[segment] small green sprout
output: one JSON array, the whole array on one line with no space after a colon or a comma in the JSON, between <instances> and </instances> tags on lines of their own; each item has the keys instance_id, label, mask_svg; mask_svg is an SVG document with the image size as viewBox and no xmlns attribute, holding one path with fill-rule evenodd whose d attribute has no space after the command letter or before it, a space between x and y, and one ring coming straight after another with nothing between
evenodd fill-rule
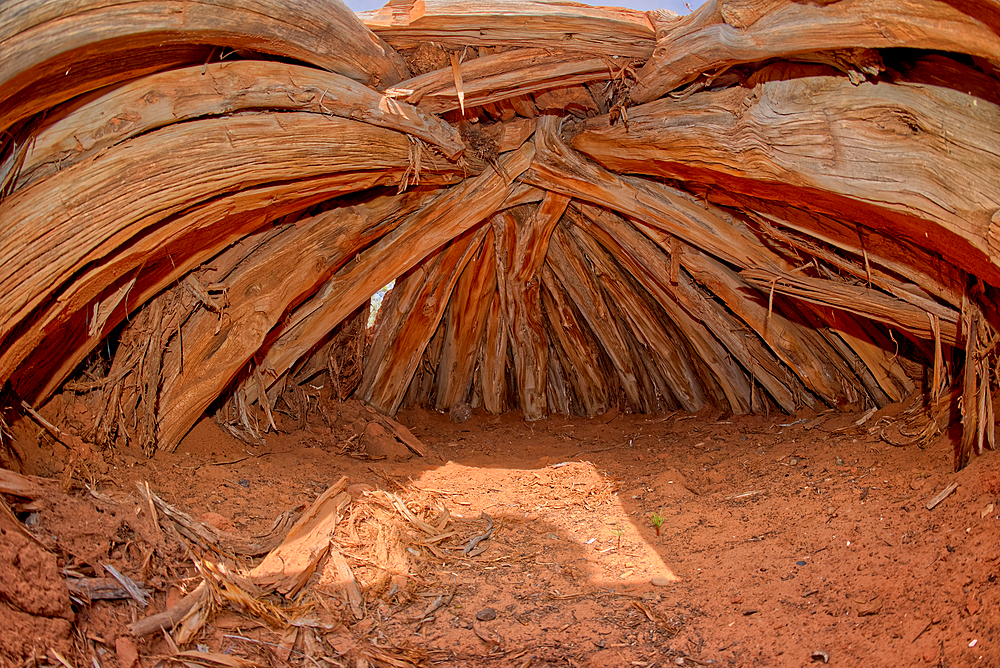
<instances>
[{"instance_id":1,"label":"small green sprout","mask_svg":"<svg viewBox=\"0 0 1000 668\"><path fill-rule=\"evenodd\" d=\"M619 526L618 522L613 522L614 528L611 532L617 536L617 548L621 549L620 548L621 544L621 538L624 533L623 527Z\"/></svg>"},{"instance_id":2,"label":"small green sprout","mask_svg":"<svg viewBox=\"0 0 1000 668\"><path fill-rule=\"evenodd\" d=\"M660 536L661 532L661 527L663 523L665 518L656 512L649 518L654 526L657 536Z\"/></svg>"}]
</instances>

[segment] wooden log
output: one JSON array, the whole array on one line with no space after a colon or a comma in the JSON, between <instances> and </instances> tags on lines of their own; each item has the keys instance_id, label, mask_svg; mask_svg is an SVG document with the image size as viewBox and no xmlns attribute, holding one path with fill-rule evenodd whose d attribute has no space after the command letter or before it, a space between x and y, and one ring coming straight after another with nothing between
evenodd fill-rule
<instances>
[{"instance_id":1,"label":"wooden log","mask_svg":"<svg viewBox=\"0 0 1000 668\"><path fill-rule=\"evenodd\" d=\"M7 63L0 75L0 129L80 94L136 76L134 65L138 54L155 55L175 45L207 45L255 51L282 56L334 71L366 84L391 85L409 77L405 63L391 47L367 30L354 13L338 0L293 0L281 3L263 0L251 7L237 0L219 0L210 4L188 4L171 0L126 1L118 0L23 0L0 14L0 62ZM146 73L158 69L154 60ZM168 56L164 65L176 62Z\"/></svg>"},{"instance_id":2,"label":"wooden log","mask_svg":"<svg viewBox=\"0 0 1000 668\"><path fill-rule=\"evenodd\" d=\"M947 318L950 310L935 300L940 300L956 308L960 306L966 278L961 268L922 247L892 234L826 215L814 213L779 202L759 199L732 192L721 193L713 190L706 196L717 204L739 209L753 220L762 234L814 257L844 272L874 285L931 313L936 313ZM853 257L848 259L824 247L825 243Z\"/></svg>"},{"instance_id":3,"label":"wooden log","mask_svg":"<svg viewBox=\"0 0 1000 668\"><path fill-rule=\"evenodd\" d=\"M709 0L696 11L684 17L658 35L657 46L652 57L638 73L630 98L637 103L649 102L703 74L710 75L735 65L779 57L795 58L810 52L833 50L838 53L855 48L879 49L900 47L962 53L984 58L1000 66L1000 14L991 0L980 0L959 4L938 0L923 0L919 2L897 2L893 0L841 0L832 3L806 4L789 0L768 0L764 2L734 2L730 0Z\"/></svg>"},{"instance_id":4,"label":"wooden log","mask_svg":"<svg viewBox=\"0 0 1000 668\"><path fill-rule=\"evenodd\" d=\"M521 178L527 183L614 210L657 227L738 267L772 266L777 260L748 229L735 226L733 220L718 214L714 207L696 203L679 191L645 180L623 178L587 160L564 143L558 134L558 119L550 115L538 119L535 136L536 155L531 167Z\"/></svg>"},{"instance_id":5,"label":"wooden log","mask_svg":"<svg viewBox=\"0 0 1000 668\"><path fill-rule=\"evenodd\" d=\"M902 329L919 338L930 340L934 338L927 312L913 305L870 287L790 273L756 269L750 269L742 271L742 276L751 284L762 290L771 290L813 303L833 307ZM959 341L958 318L941 321L941 339L950 345L957 345Z\"/></svg>"},{"instance_id":6,"label":"wooden log","mask_svg":"<svg viewBox=\"0 0 1000 668\"><path fill-rule=\"evenodd\" d=\"M548 193L543 201L530 214L520 215L506 211L494 217L496 236L511 237L511 243L505 244L506 254L498 259L504 264L496 270L505 274L506 280L498 282L505 311L509 339L512 347L515 374L521 409L527 420L542 419L547 414L545 383L548 346L541 309L540 282L537 275L546 254L549 238L570 201L568 197L555 193Z\"/></svg>"},{"instance_id":7,"label":"wooden log","mask_svg":"<svg viewBox=\"0 0 1000 668\"><path fill-rule=\"evenodd\" d=\"M554 87L559 88L608 79L613 73L606 58L577 52L555 51L537 48L523 48L465 61L459 66L466 108L481 106L520 95L540 92ZM387 89L384 95L406 101L429 113L438 114L460 108L453 69L448 67L420 75ZM619 69L632 65L634 60L621 58L612 65Z\"/></svg>"},{"instance_id":8,"label":"wooden log","mask_svg":"<svg viewBox=\"0 0 1000 668\"><path fill-rule=\"evenodd\" d=\"M457 131L445 122L404 102L392 100L367 87L339 74L296 65L265 61L236 61L196 66L154 74L131 81L107 91L100 91L49 113L39 129L32 133L15 185L21 187L47 175L66 168L86 157L125 140L173 123L249 110L307 111L360 121L410 134L438 147L450 158L456 158L465 148Z\"/></svg>"},{"instance_id":9,"label":"wooden log","mask_svg":"<svg viewBox=\"0 0 1000 668\"><path fill-rule=\"evenodd\" d=\"M506 178L490 167L480 175L442 193L367 250L326 284L311 298L297 308L275 333L260 365L263 372L273 378L280 376L322 339L328 331L384 285L414 266L432 251L491 215L514 189L512 181L526 169L534 153L533 145L525 144L518 150L501 159L500 164Z\"/></svg>"},{"instance_id":10,"label":"wooden log","mask_svg":"<svg viewBox=\"0 0 1000 668\"><path fill-rule=\"evenodd\" d=\"M609 56L647 58L652 54L654 46L654 26L648 12L612 7L591 7L575 3L562 4L520 0L501 0L487 3L462 0L404 0L388 3L380 9L359 14L366 26L397 49L415 48L428 41L448 48L458 48L466 46L555 48ZM667 14L661 14L656 17L662 21Z\"/></svg>"},{"instance_id":11,"label":"wooden log","mask_svg":"<svg viewBox=\"0 0 1000 668\"><path fill-rule=\"evenodd\" d=\"M478 355L482 345L490 308L497 285L494 245L494 230L489 228L484 241L461 275L449 302L442 348L437 377L436 409L447 410L457 403L468 401L473 382Z\"/></svg>"},{"instance_id":12,"label":"wooden log","mask_svg":"<svg viewBox=\"0 0 1000 668\"><path fill-rule=\"evenodd\" d=\"M588 327L572 304L571 299L547 262L542 266L540 274L544 288L542 298L549 325L549 341L558 352L564 369L572 369L572 373L566 374L573 391L574 398L583 415L590 417L606 412L610 407L610 395L608 385L602 370L603 366L601 359L605 356Z\"/></svg>"},{"instance_id":13,"label":"wooden log","mask_svg":"<svg viewBox=\"0 0 1000 668\"><path fill-rule=\"evenodd\" d=\"M479 362L482 401L484 409L493 414L500 414L507 410L507 395L506 368L508 353L508 329L505 322L504 309L498 290L493 296L487 317L485 336Z\"/></svg>"},{"instance_id":14,"label":"wooden log","mask_svg":"<svg viewBox=\"0 0 1000 668\"><path fill-rule=\"evenodd\" d=\"M12 223L5 227L0 256L0 311L7 315L0 324L0 340L78 271L103 258L156 225L202 201L233 190L251 188L274 181L313 177L338 172L389 169L409 165L410 145L403 134L361 123L304 112L197 120L173 125L136 138L59 173L59 178L40 181L0 201L0 218Z\"/></svg>"},{"instance_id":15,"label":"wooden log","mask_svg":"<svg viewBox=\"0 0 1000 668\"><path fill-rule=\"evenodd\" d=\"M751 389L749 377L735 362L732 355L709 331L701 322L680 309L672 299L665 298L659 306L667 308L666 314L680 333L680 337L667 330L661 312L650 307L653 298L643 299L645 290L630 280L614 263L609 255L580 224L572 228L574 235L602 277L602 284L612 297L611 301L628 314L633 325L632 330L647 349L654 351L652 356L676 398L688 412L696 412L705 406L706 397L690 353L684 343L688 342L719 383L733 412L740 415L751 410Z\"/></svg>"},{"instance_id":16,"label":"wooden log","mask_svg":"<svg viewBox=\"0 0 1000 668\"><path fill-rule=\"evenodd\" d=\"M577 309L583 317L611 360L630 408L636 412L642 409L642 401L634 361L618 321L613 317L602 293L598 279L566 233L557 227L550 238L547 261Z\"/></svg>"},{"instance_id":17,"label":"wooden log","mask_svg":"<svg viewBox=\"0 0 1000 668\"><path fill-rule=\"evenodd\" d=\"M768 309L766 299L728 267L694 248L674 243L675 239L657 229L643 226L642 233L671 255L669 260L649 247L649 243L636 228L592 206L586 206L583 211L605 234L599 237L662 304L668 305L673 299L709 327L715 336L787 413L795 412L798 403L790 387L790 374L778 361L783 362L800 377L807 388L829 403L837 404L842 391L842 380L836 367L827 360L837 354L811 331ZM692 282L691 277L712 292L727 308L722 308L706 298ZM760 341L728 315L727 309L736 315L768 345L774 356L760 346ZM676 271L676 280L665 281L665 277L672 276L676 266L685 268L685 272Z\"/></svg>"},{"instance_id":18,"label":"wooden log","mask_svg":"<svg viewBox=\"0 0 1000 668\"><path fill-rule=\"evenodd\" d=\"M270 331L289 310L309 296L363 246L392 229L396 222L383 206L362 206L332 210L299 222L261 245L225 278L229 306L220 314L201 308L188 319L166 356L158 405L157 428L158 448L172 451L206 409L232 381L259 349Z\"/></svg>"},{"instance_id":19,"label":"wooden log","mask_svg":"<svg viewBox=\"0 0 1000 668\"><path fill-rule=\"evenodd\" d=\"M856 220L929 249L991 283L1000 283L999 257L991 243L992 217L1000 206L1000 127L994 122L1000 107L955 90L924 85L863 84L855 87L841 77L818 75L768 81L765 75L756 87L697 93L684 101L666 100L630 108L627 133L620 124L608 129L606 118L587 121L588 128L573 138L572 146L612 170L642 173L695 181L845 219Z\"/></svg>"},{"instance_id":20,"label":"wooden log","mask_svg":"<svg viewBox=\"0 0 1000 668\"><path fill-rule=\"evenodd\" d=\"M428 258L421 267L416 268L403 280L404 284L416 283L420 286L408 302L394 300L377 329L371 351L384 351L378 356L370 355L356 395L379 411L390 416L396 414L423 353L440 322L459 277L472 257L482 245L487 229L483 226L469 231L454 239L432 258Z\"/></svg>"},{"instance_id":21,"label":"wooden log","mask_svg":"<svg viewBox=\"0 0 1000 668\"><path fill-rule=\"evenodd\" d=\"M398 183L403 171L401 167L381 173L375 172L338 174L299 181L290 181L244 190L214 199L166 221L76 276L44 311L39 311L6 350L0 351L0 375L10 372L19 393L37 402L51 394L86 357L128 314L226 247L261 226L329 198L375 186Z\"/></svg>"},{"instance_id":22,"label":"wooden log","mask_svg":"<svg viewBox=\"0 0 1000 668\"><path fill-rule=\"evenodd\" d=\"M650 294L684 333L685 337L697 352L708 351L707 360L719 360L727 356L739 361L743 368L773 396L780 407L787 412L794 412L798 405L789 386L789 374L760 343L722 308L704 295L685 272L676 271L676 281L668 279L683 262L676 252L669 256L660 251L634 227L617 217L588 206L585 214L595 224L587 229ZM660 365L669 364L679 365L680 369L670 370L661 368L661 372L672 387L681 370L687 378L697 378L686 355L678 359L657 360ZM735 373L725 365L711 372L724 378ZM691 398L687 400L675 390L674 394L685 409L691 411ZM737 374L729 390L742 385ZM699 389L700 402L704 403L704 390Z\"/></svg>"},{"instance_id":23,"label":"wooden log","mask_svg":"<svg viewBox=\"0 0 1000 668\"><path fill-rule=\"evenodd\" d=\"M546 404L550 411L560 413L568 417L572 414L571 393L568 389L569 385L558 353L550 345L550 350L547 356L547 377L545 385L546 397Z\"/></svg>"}]
</instances>

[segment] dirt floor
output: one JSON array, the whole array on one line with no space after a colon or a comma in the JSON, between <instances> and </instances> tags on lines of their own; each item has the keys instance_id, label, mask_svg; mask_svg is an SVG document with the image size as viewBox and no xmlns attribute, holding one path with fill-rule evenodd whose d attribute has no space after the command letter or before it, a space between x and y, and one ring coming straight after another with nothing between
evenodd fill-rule
<instances>
[{"instance_id":1,"label":"dirt floor","mask_svg":"<svg viewBox=\"0 0 1000 668\"><path fill-rule=\"evenodd\" d=\"M1000 457L989 451L955 475L951 441L943 435L926 447L895 447L878 438L902 410L894 405L872 415L831 412L767 417L609 414L592 420L556 417L530 424L513 414L497 417L477 411L461 424L438 412L404 411L397 418L421 441L424 457L414 454L358 403L328 403L304 430L268 436L266 446L249 447L204 418L173 454L106 453L103 462L81 461L24 420L14 428L24 473L43 476L33 498L5 496L34 539L4 519L0 557L0 663L131 668L136 665L240 666L812 666L1000 666ZM253 562L179 537L170 518L157 511L157 523L135 484L144 483L166 503L219 530L247 538L265 536L282 512L303 511L344 475L351 493L333 537L333 550L293 599L256 590L244 575ZM134 638L128 624L162 611L212 577L212 598L185 644L182 631ZM79 588L89 578L108 578L109 566L143 585L151 595L146 608L132 600L90 600ZM86 430L87 405L58 399L46 412L69 434ZM362 596L352 602L340 562L348 565ZM953 481L958 488L930 511L926 504ZM233 591L253 594L240 606Z\"/></svg>"}]
</instances>

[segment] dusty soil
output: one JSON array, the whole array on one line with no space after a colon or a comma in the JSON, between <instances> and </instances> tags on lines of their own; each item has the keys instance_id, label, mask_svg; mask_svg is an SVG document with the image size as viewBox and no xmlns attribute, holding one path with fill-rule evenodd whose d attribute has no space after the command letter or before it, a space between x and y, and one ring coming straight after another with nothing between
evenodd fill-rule
<instances>
[{"instance_id":1,"label":"dusty soil","mask_svg":"<svg viewBox=\"0 0 1000 668\"><path fill-rule=\"evenodd\" d=\"M408 411L397 416L426 446L423 458L369 426L370 414L353 402L330 405L303 431L268 436L266 446L253 448L231 438L208 418L199 423L176 452L147 460L137 453L105 453L105 462L81 462L29 424L14 425L24 472L43 476L44 495L32 502L7 496L47 552L4 525L0 564L0 664L21 666L31 655L54 666L53 648L73 666L149 666L185 648L227 655L200 665L255 665L600 666L808 666L921 666L1000 666L1000 562L1000 457L989 451L958 474L952 472L952 444L946 434L926 448L891 446L877 436L901 409L891 406L855 426L861 415L835 412L768 417L608 415L591 420L554 417L528 425L515 415L493 416L476 411L462 424L434 412ZM134 486L143 481L165 501L218 528L247 536L265 534L279 513L306 507L345 474L354 499L349 522L336 536L365 596L360 620L353 615L332 570L323 564L295 604L269 596L294 621L272 628L251 614L222 603L209 622L187 646L173 649L163 636L132 639L126 625L171 605L200 581L190 550L151 519ZM143 583L153 593L147 609L128 601L75 601L69 610L62 580L70 575L106 576L104 563ZM450 535L422 541L413 525L395 525L376 513L380 490L399 496L415 514L443 523ZM58 400L47 411L63 428L83 430L88 407ZM958 489L931 511L925 503L953 481ZM493 532L466 554L464 549L493 522ZM364 551L378 543L385 554Z\"/></svg>"}]
</instances>

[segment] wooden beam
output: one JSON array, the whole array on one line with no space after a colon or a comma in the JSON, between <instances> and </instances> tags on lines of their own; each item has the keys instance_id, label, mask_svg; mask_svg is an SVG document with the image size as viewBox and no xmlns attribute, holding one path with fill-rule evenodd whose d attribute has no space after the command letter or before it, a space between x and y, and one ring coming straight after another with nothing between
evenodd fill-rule
<instances>
[{"instance_id":1,"label":"wooden beam","mask_svg":"<svg viewBox=\"0 0 1000 668\"><path fill-rule=\"evenodd\" d=\"M394 50L368 30L348 7L338 0L261 0L251 6L238 0L220 0L210 3L104 0L23 0L0 14L0 62L7 64L0 73L0 129L80 94L136 76L134 64L145 56L155 55L176 45L205 45L249 50L286 57L339 73L366 84L391 85L409 77L405 63ZM168 57L162 65L172 65L174 61ZM148 72L158 69L154 59Z\"/></svg>"},{"instance_id":2,"label":"wooden beam","mask_svg":"<svg viewBox=\"0 0 1000 668\"><path fill-rule=\"evenodd\" d=\"M396 101L342 75L303 66L277 62L245 60L196 66L152 74L94 94L59 108L48 114L38 130L32 133L15 185L19 188L42 177L65 169L88 156L131 138L174 123L250 110L305 111L355 120L410 134L440 148L450 158L456 158L465 148L456 129L445 122L404 102Z\"/></svg>"},{"instance_id":3,"label":"wooden beam","mask_svg":"<svg viewBox=\"0 0 1000 668\"><path fill-rule=\"evenodd\" d=\"M815 68L789 80L762 80L756 87L697 93L685 100L663 100L629 109L628 131L622 123L609 128L607 118L590 119L585 130L572 139L572 146L612 170L693 181L861 223L939 253L948 261L994 284L1000 284L1000 255L991 239L992 216L1000 207L1000 125L995 123L1000 107L954 89L916 84L864 83L856 87L843 78ZM691 242L716 255L705 243Z\"/></svg>"},{"instance_id":4,"label":"wooden beam","mask_svg":"<svg viewBox=\"0 0 1000 668\"><path fill-rule=\"evenodd\" d=\"M400 133L357 122L307 113L285 113L206 119L177 124L135 138L16 193L0 202L0 219L7 221L0 253L0 327L0 342L38 306L55 296L68 280L177 214L214 197L271 183L345 172L404 168L410 164L410 142Z\"/></svg>"},{"instance_id":5,"label":"wooden beam","mask_svg":"<svg viewBox=\"0 0 1000 668\"><path fill-rule=\"evenodd\" d=\"M547 413L545 384L548 373L546 368L548 347L541 308L539 270L546 255L549 238L570 201L568 197L555 193L547 193L544 200L529 214L525 212L505 211L493 217L497 238L511 239L503 244L507 252L500 258L505 279L498 282L514 361L514 370L521 407L526 420L542 419Z\"/></svg>"},{"instance_id":6,"label":"wooden beam","mask_svg":"<svg viewBox=\"0 0 1000 668\"><path fill-rule=\"evenodd\" d=\"M526 0L499 0L490 2L463 0L404 0L400 2L390 2L380 9L359 14L366 26L397 49L415 48L428 41L449 48L460 48L465 46L554 48L599 55L647 58L652 54L654 46L654 25L647 12L613 7L592 7L576 3L559 4Z\"/></svg>"},{"instance_id":7,"label":"wooden beam","mask_svg":"<svg viewBox=\"0 0 1000 668\"><path fill-rule=\"evenodd\" d=\"M542 266L540 274L544 288L542 298L549 325L549 341L558 352L564 369L572 369L571 373L566 374L577 404L584 416L591 417L604 413L611 407L609 387L603 371L602 359L605 355L586 322L582 320L570 297L547 262Z\"/></svg>"},{"instance_id":8,"label":"wooden beam","mask_svg":"<svg viewBox=\"0 0 1000 668\"><path fill-rule=\"evenodd\" d=\"M453 240L434 256L426 260L402 279L402 290L413 293L411 298L405 301L392 298L375 334L371 350L381 354L369 356L361 382L355 394L385 415L394 415L403 399L421 357L442 318L456 283L469 261L481 246L486 235L486 227L482 226L466 232ZM416 290L410 290L410 284L420 285Z\"/></svg>"},{"instance_id":9,"label":"wooden beam","mask_svg":"<svg viewBox=\"0 0 1000 668\"><path fill-rule=\"evenodd\" d=\"M618 322L611 312L601 290L599 280L568 234L557 227L550 239L547 261L573 303L605 350L613 365L621 384L630 408L635 411L641 410L643 405L634 361Z\"/></svg>"},{"instance_id":10,"label":"wooden beam","mask_svg":"<svg viewBox=\"0 0 1000 668\"><path fill-rule=\"evenodd\" d=\"M662 243L659 249L635 227L612 214L587 206L582 210L593 224L586 228L651 295L684 334L696 351L709 350L709 360L732 356L771 395L782 409L791 413L797 408L797 402L789 386L790 375L743 325L733 318L713 300L708 299L685 272L676 272L676 283L670 280L676 266L680 267L686 254L663 252L670 246L669 242ZM724 366L712 373L726 377L734 372ZM668 382L678 374L663 369L663 373ZM668 359L659 363L690 364L683 360ZM685 402L679 394L678 399L686 410L697 410L688 407L690 400ZM742 385L736 376L737 386Z\"/></svg>"},{"instance_id":11,"label":"wooden beam","mask_svg":"<svg viewBox=\"0 0 1000 668\"><path fill-rule=\"evenodd\" d=\"M394 221L385 222L385 208L360 206L332 210L299 222L261 245L226 277L224 282L228 304L220 313L204 308L197 310L184 324L179 335L167 351L158 403L157 430L158 449L172 451L206 409L247 365L279 320L323 283L373 236L392 229Z\"/></svg>"},{"instance_id":12,"label":"wooden beam","mask_svg":"<svg viewBox=\"0 0 1000 668\"><path fill-rule=\"evenodd\" d=\"M470 108L489 104L521 95L608 79L618 70L632 66L635 61L623 58L609 63L608 58L586 53L559 51L537 48L524 48L467 60L461 64L460 69L465 108ZM423 74L402 82L386 90L384 95L408 102L429 113L438 114L460 108L453 69L447 67Z\"/></svg>"},{"instance_id":13,"label":"wooden beam","mask_svg":"<svg viewBox=\"0 0 1000 668\"><path fill-rule=\"evenodd\" d=\"M624 178L588 160L565 144L558 133L559 120L551 115L538 118L534 142L537 149L534 163L521 179L527 183L614 210L657 227L738 267L772 266L777 260L748 229L735 225L736 221L717 214L715 207L694 202L687 194L647 180Z\"/></svg>"},{"instance_id":14,"label":"wooden beam","mask_svg":"<svg viewBox=\"0 0 1000 668\"><path fill-rule=\"evenodd\" d=\"M482 244L461 275L449 301L446 324L437 376L436 409L448 410L455 404L467 401L473 384L476 366L486 330L489 312L497 286L494 244L494 230L490 227Z\"/></svg>"},{"instance_id":15,"label":"wooden beam","mask_svg":"<svg viewBox=\"0 0 1000 668\"><path fill-rule=\"evenodd\" d=\"M686 16L658 35L657 46L652 57L638 73L630 98L637 103L649 102L703 74L714 75L735 65L777 58L794 59L810 52L832 50L844 60L850 59L853 49L909 48L962 53L987 59L996 66L1000 64L1000 12L992 0L975 0L963 3L929 0L901 2L894 0L847 0L818 4L796 2L792 0L766 0L759 2L734 2L726 0L709 0L694 12ZM860 71L868 63L854 64Z\"/></svg>"},{"instance_id":16,"label":"wooden beam","mask_svg":"<svg viewBox=\"0 0 1000 668\"><path fill-rule=\"evenodd\" d=\"M263 372L271 378L279 377L312 348L337 324L379 289L417 264L431 252L491 215L514 189L514 181L529 165L534 152L532 144L524 144L520 149L505 156L500 160L503 176L490 166L480 175L441 193L419 211L412 214L392 232L370 247L319 289L316 294L296 309L273 334L260 365ZM257 391L248 387L248 391L255 399Z\"/></svg>"}]
</instances>

